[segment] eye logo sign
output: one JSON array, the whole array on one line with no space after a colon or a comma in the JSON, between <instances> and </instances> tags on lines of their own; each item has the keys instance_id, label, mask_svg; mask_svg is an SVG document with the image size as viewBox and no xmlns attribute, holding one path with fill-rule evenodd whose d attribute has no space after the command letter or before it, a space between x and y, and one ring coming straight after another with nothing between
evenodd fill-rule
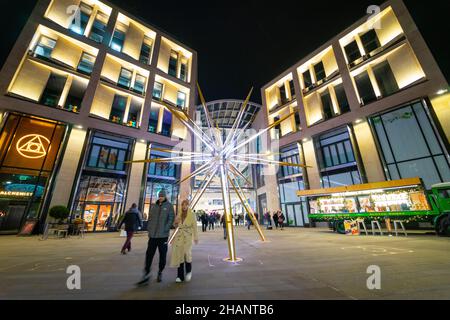
<instances>
[{"instance_id":1,"label":"eye logo sign","mask_svg":"<svg viewBox=\"0 0 450 320\"><path fill-rule=\"evenodd\" d=\"M47 155L47 151L45 145L45 143L50 146L50 140L45 137L41 135L35 134L31 134L23 137L17 142L16 147L17 152L21 155L26 158L33 159L37 159L45 157Z\"/></svg>"}]
</instances>

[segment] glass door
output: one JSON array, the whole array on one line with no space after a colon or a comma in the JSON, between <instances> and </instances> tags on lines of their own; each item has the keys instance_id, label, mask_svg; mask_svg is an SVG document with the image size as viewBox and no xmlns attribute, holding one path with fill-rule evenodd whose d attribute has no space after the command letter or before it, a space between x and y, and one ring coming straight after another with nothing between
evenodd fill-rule
<instances>
[{"instance_id":1,"label":"glass door","mask_svg":"<svg viewBox=\"0 0 450 320\"><path fill-rule=\"evenodd\" d=\"M109 205L100 205L98 211L96 221L96 226L95 231L107 231L109 227L111 224L111 217L112 205L108 204Z\"/></svg>"},{"instance_id":2,"label":"glass door","mask_svg":"<svg viewBox=\"0 0 450 320\"><path fill-rule=\"evenodd\" d=\"M85 206L84 213L84 217L83 217L86 223L88 233L89 232L91 232L95 230L95 223L98 210L98 208L99 206L95 204L88 204Z\"/></svg>"}]
</instances>

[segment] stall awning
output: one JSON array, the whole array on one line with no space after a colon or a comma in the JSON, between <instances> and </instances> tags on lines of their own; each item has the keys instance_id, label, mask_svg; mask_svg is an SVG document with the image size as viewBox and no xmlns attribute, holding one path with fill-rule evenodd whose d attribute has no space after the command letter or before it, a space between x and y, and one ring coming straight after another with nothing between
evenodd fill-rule
<instances>
[{"instance_id":1,"label":"stall awning","mask_svg":"<svg viewBox=\"0 0 450 320\"><path fill-rule=\"evenodd\" d=\"M413 186L422 185L421 179L417 177L418 178L410 178L398 180L387 181L371 183L338 187L329 188L321 189L301 190L297 192L297 196L302 197L306 197L326 195L337 193L353 192L358 191L364 191L376 189L386 189L391 188Z\"/></svg>"}]
</instances>

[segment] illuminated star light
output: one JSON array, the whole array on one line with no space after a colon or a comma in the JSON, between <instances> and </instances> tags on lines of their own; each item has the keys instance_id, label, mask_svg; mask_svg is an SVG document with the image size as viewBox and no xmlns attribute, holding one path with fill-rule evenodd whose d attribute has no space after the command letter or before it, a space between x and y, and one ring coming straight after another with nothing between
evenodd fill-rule
<instances>
[{"instance_id":1,"label":"illuminated star light","mask_svg":"<svg viewBox=\"0 0 450 320\"><path fill-rule=\"evenodd\" d=\"M272 123L268 127L249 137L240 141L242 134L250 125L250 121L241 129L239 129L243 121L244 112L252 94L253 87L250 91L232 127L224 141L217 125L215 127L207 108L205 100L199 85L197 83L200 100L205 114L208 130L204 131L189 116L186 111L170 105L163 101L159 102L166 108L201 141L206 148L203 153L152 148L157 150L177 155L170 158L164 158L132 161L128 162L177 163L194 163L200 165L195 171L182 179L179 183L192 179L201 174L206 175L191 200L190 208L194 208L215 176L219 176L224 209L229 255L226 261L235 262L242 259L237 258L231 207L230 188L235 192L254 225L262 241L267 241L252 209L238 181L239 177L249 184L248 180L238 169L240 164L252 164L307 167L303 165L287 163L269 159L273 153L259 154L239 154L238 151L256 139L295 114L295 111ZM169 244L173 240L176 230L170 239Z\"/></svg>"}]
</instances>

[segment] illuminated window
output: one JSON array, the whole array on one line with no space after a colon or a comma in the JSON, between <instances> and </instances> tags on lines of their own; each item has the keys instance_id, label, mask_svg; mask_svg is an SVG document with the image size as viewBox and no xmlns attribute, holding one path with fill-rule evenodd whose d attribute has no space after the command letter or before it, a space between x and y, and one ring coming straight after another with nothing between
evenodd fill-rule
<instances>
[{"instance_id":1,"label":"illuminated window","mask_svg":"<svg viewBox=\"0 0 450 320\"><path fill-rule=\"evenodd\" d=\"M141 94L145 94L145 90L147 81L147 78L143 76L138 74L136 77L134 85L133 90Z\"/></svg>"},{"instance_id":2,"label":"illuminated window","mask_svg":"<svg viewBox=\"0 0 450 320\"><path fill-rule=\"evenodd\" d=\"M367 71L365 71L355 77L355 82L358 90L362 105L365 105L377 99L375 92L373 88Z\"/></svg>"},{"instance_id":3,"label":"illuminated window","mask_svg":"<svg viewBox=\"0 0 450 320\"><path fill-rule=\"evenodd\" d=\"M109 19L108 16L102 13L98 13L96 18L93 24L89 38L99 43L102 43L105 35L106 31L107 24Z\"/></svg>"},{"instance_id":4,"label":"illuminated window","mask_svg":"<svg viewBox=\"0 0 450 320\"><path fill-rule=\"evenodd\" d=\"M38 43L35 48L34 51L34 56L47 59L51 59L51 56L52 52L56 45L56 40L54 40L45 36L41 36Z\"/></svg>"},{"instance_id":5,"label":"illuminated window","mask_svg":"<svg viewBox=\"0 0 450 320\"><path fill-rule=\"evenodd\" d=\"M279 87L279 91L281 102L282 105L288 102L288 99L286 95L286 89L284 84Z\"/></svg>"},{"instance_id":6,"label":"illuminated window","mask_svg":"<svg viewBox=\"0 0 450 320\"><path fill-rule=\"evenodd\" d=\"M119 95L116 94L114 98L112 107L110 115L110 120L115 123L122 123L123 121L127 103L127 97Z\"/></svg>"},{"instance_id":7,"label":"illuminated window","mask_svg":"<svg viewBox=\"0 0 450 320\"><path fill-rule=\"evenodd\" d=\"M182 63L181 65L180 78L181 80L186 81L187 81L187 63Z\"/></svg>"},{"instance_id":8,"label":"illuminated window","mask_svg":"<svg viewBox=\"0 0 450 320\"><path fill-rule=\"evenodd\" d=\"M80 35L83 35L85 31L91 15L93 11L92 7L84 3L81 3L79 9L79 18L78 16L78 12L77 14L72 22L72 23L69 29L74 32Z\"/></svg>"},{"instance_id":9,"label":"illuminated window","mask_svg":"<svg viewBox=\"0 0 450 320\"><path fill-rule=\"evenodd\" d=\"M314 65L314 69L316 76L316 81L318 82L326 78L326 74L324 68L323 62L322 61Z\"/></svg>"},{"instance_id":10,"label":"illuminated window","mask_svg":"<svg viewBox=\"0 0 450 320\"><path fill-rule=\"evenodd\" d=\"M172 125L172 113L167 110L164 110L161 134L165 136L169 136L171 135Z\"/></svg>"},{"instance_id":11,"label":"illuminated window","mask_svg":"<svg viewBox=\"0 0 450 320\"><path fill-rule=\"evenodd\" d=\"M139 61L144 64L149 65L150 65L151 61L150 62L151 57L152 47L153 40L147 37L145 37L144 42L143 42L140 54L140 58Z\"/></svg>"},{"instance_id":12,"label":"illuminated window","mask_svg":"<svg viewBox=\"0 0 450 320\"><path fill-rule=\"evenodd\" d=\"M116 28L116 29L114 32L112 40L110 47L114 50L120 52L122 52L123 47L126 35L125 32L122 31Z\"/></svg>"},{"instance_id":13,"label":"illuminated window","mask_svg":"<svg viewBox=\"0 0 450 320\"><path fill-rule=\"evenodd\" d=\"M159 116L160 109L158 107L152 106L150 112L149 127L148 131L154 133L156 133L158 124Z\"/></svg>"},{"instance_id":14,"label":"illuminated window","mask_svg":"<svg viewBox=\"0 0 450 320\"><path fill-rule=\"evenodd\" d=\"M91 74L93 69L94 65L96 59L95 56L89 54L84 52L80 60L77 70L82 73L89 75Z\"/></svg>"},{"instance_id":15,"label":"illuminated window","mask_svg":"<svg viewBox=\"0 0 450 320\"><path fill-rule=\"evenodd\" d=\"M348 60L348 63L351 64L358 59L361 58L361 53L357 44L356 40L355 40L351 42L351 43L344 47L345 52Z\"/></svg>"},{"instance_id":16,"label":"illuminated window","mask_svg":"<svg viewBox=\"0 0 450 320\"><path fill-rule=\"evenodd\" d=\"M336 95L337 101L339 105L340 113L345 113L350 111L350 108L345 91L343 84L342 83L335 86L334 89Z\"/></svg>"},{"instance_id":17,"label":"illuminated window","mask_svg":"<svg viewBox=\"0 0 450 320\"><path fill-rule=\"evenodd\" d=\"M186 94L182 92L179 91L177 95L177 106L182 107L180 108L185 108L186 106Z\"/></svg>"},{"instance_id":18,"label":"illuminated window","mask_svg":"<svg viewBox=\"0 0 450 320\"><path fill-rule=\"evenodd\" d=\"M155 83L153 91L153 98L156 100L160 101L162 100L163 90L163 84L159 83L160 82L155 82Z\"/></svg>"},{"instance_id":19,"label":"illuminated window","mask_svg":"<svg viewBox=\"0 0 450 320\"><path fill-rule=\"evenodd\" d=\"M295 97L295 91L294 80L290 80L289 83L290 93L293 100Z\"/></svg>"},{"instance_id":20,"label":"illuminated window","mask_svg":"<svg viewBox=\"0 0 450 320\"><path fill-rule=\"evenodd\" d=\"M331 97L328 88L327 90L320 94L322 104L322 108L324 116L324 119L327 120L333 117L334 117L334 113L333 108Z\"/></svg>"},{"instance_id":21,"label":"illuminated window","mask_svg":"<svg viewBox=\"0 0 450 320\"><path fill-rule=\"evenodd\" d=\"M96 135L92 138L91 147L88 159L88 163L87 166L93 168L100 168L119 171L125 171L125 165L124 163L127 159L129 151L129 144L119 139L114 139L114 137L108 137L105 135Z\"/></svg>"},{"instance_id":22,"label":"illuminated window","mask_svg":"<svg viewBox=\"0 0 450 320\"><path fill-rule=\"evenodd\" d=\"M380 43L378 39L377 35L374 29L372 29L360 36L362 43L366 53L369 53L380 47Z\"/></svg>"},{"instance_id":23,"label":"illuminated window","mask_svg":"<svg viewBox=\"0 0 450 320\"><path fill-rule=\"evenodd\" d=\"M120 74L118 81L118 86L128 89L130 88L133 74L133 72L124 68L122 68Z\"/></svg>"},{"instance_id":24,"label":"illuminated window","mask_svg":"<svg viewBox=\"0 0 450 320\"><path fill-rule=\"evenodd\" d=\"M81 108L81 104L85 94L87 87L87 82L85 82L81 81L76 78L74 78L65 103L64 108L65 109L72 112L79 112Z\"/></svg>"},{"instance_id":25,"label":"illuminated window","mask_svg":"<svg viewBox=\"0 0 450 320\"><path fill-rule=\"evenodd\" d=\"M312 86L313 84L310 71L308 70L307 70L302 74L305 87L305 89L306 89Z\"/></svg>"},{"instance_id":26,"label":"illuminated window","mask_svg":"<svg viewBox=\"0 0 450 320\"><path fill-rule=\"evenodd\" d=\"M67 78L67 76L57 75L59 74L52 73L50 76L45 89L41 96L40 103L49 106L53 107L57 107L62 94Z\"/></svg>"},{"instance_id":27,"label":"illuminated window","mask_svg":"<svg viewBox=\"0 0 450 320\"><path fill-rule=\"evenodd\" d=\"M172 51L170 55L169 65L168 74L172 76L177 77L178 58L178 53L172 50Z\"/></svg>"},{"instance_id":28,"label":"illuminated window","mask_svg":"<svg viewBox=\"0 0 450 320\"><path fill-rule=\"evenodd\" d=\"M388 61L385 61L373 67L373 71L379 88L383 97L388 96L398 91L399 88L394 75Z\"/></svg>"}]
</instances>

